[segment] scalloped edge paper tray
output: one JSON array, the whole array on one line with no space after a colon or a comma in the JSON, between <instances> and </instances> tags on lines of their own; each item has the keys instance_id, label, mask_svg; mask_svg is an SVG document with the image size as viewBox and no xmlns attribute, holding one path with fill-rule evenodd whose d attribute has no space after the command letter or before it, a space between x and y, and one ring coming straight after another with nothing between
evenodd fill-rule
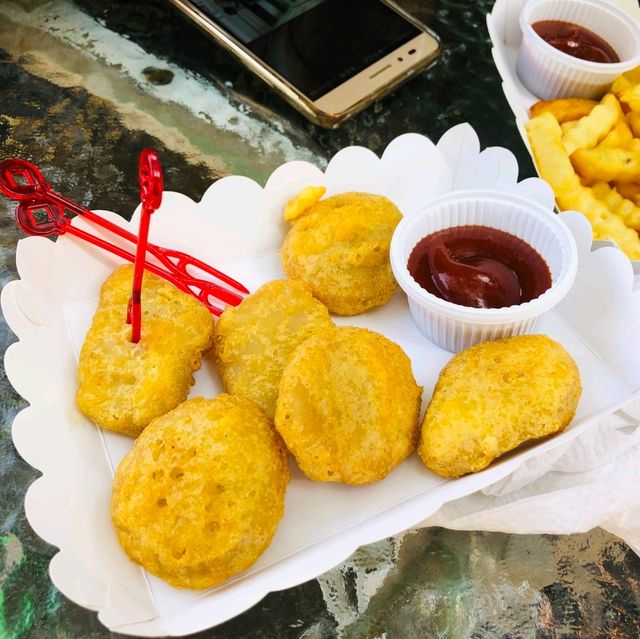
<instances>
[{"instance_id":1,"label":"scalloped edge paper tray","mask_svg":"<svg viewBox=\"0 0 640 639\"><path fill-rule=\"evenodd\" d=\"M623 254L610 246L591 252L591 229L582 215L567 212L561 216L576 237L581 262L575 285L562 304L543 318L540 330L564 344L579 364L584 390L575 419L564 433L511 455L482 472L451 481L430 473L414 454L381 482L363 487L311 482L302 476L293 462L285 515L269 548L252 568L216 588L203 591L175 590L130 561L118 544L108 515L113 471L133 440L95 427L75 407L77 355L94 312L100 285L119 261L68 235L52 242L45 238L26 238L17 244L18 279L2 290L2 310L18 340L5 353L5 367L12 385L31 405L16 416L13 426L14 444L24 459L44 474L31 485L24 500L28 520L39 536L60 549L49 564L52 581L67 597L82 606L98 611L100 621L112 631L143 636L183 635L216 625L246 610L271 591L288 588L320 575L347 558L356 548L416 526L446 502L477 491L512 473L529 459L567 442L634 397L640 387L640 334L632 291L632 269ZM478 138L469 125L458 125L445 134L436 145L416 133L394 139L381 158L361 147L346 148L333 158L324 173L308 163L291 162L274 171L264 188L244 177L226 177L210 187L198 204L178 193L166 193L151 227L151 241L186 251L225 270L253 290L267 280L283 277L278 252L287 228L281 217L284 204L305 185L326 184L329 195L347 191L365 191L389 196L406 216L414 213L431 198L450 190L481 188L514 193L533 198L552 210L554 198L547 184L536 178L517 182L518 163L509 151L499 148L480 149ZM335 319L340 324L352 324L378 330L401 345L411 358L418 383L424 386L424 403L428 401L440 370L452 355L427 342L412 324L404 295L399 291L388 305L356 317ZM213 396L223 390L210 355L197 375L191 395ZM113 213L102 213L123 227L137 228L138 210L130 225ZM89 226L77 217L73 224Z\"/></svg>"},{"instance_id":2,"label":"scalloped edge paper tray","mask_svg":"<svg viewBox=\"0 0 640 639\"><path fill-rule=\"evenodd\" d=\"M539 171L533 155L524 124L529 120L529 108L540 99L523 86L516 73L516 64L519 47L522 39L522 35L518 21L520 12L527 0L496 0L491 12L487 16L487 26L492 45L492 55L498 72L501 77L503 91L508 103L512 110L518 130L526 147L530 154L535 168ZM640 6L636 0L602 0L619 7L640 21ZM640 285L640 261L631 261L636 280L636 285ZM613 242L605 241L595 241L594 246L612 246Z\"/></svg>"}]
</instances>

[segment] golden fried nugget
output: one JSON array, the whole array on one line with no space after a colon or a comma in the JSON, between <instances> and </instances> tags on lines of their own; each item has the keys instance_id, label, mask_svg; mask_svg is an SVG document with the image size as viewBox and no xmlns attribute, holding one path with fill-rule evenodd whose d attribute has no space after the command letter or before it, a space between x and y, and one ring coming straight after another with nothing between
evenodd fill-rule
<instances>
[{"instance_id":1,"label":"golden fried nugget","mask_svg":"<svg viewBox=\"0 0 640 639\"><path fill-rule=\"evenodd\" d=\"M202 354L212 346L214 326L214 320L206 307L194 298L153 274L145 272L143 278L141 339L137 344L131 343L131 325L126 323L127 307L132 288L133 266L127 265L119 268L106 280L101 289L99 305L81 351L78 368L78 387L76 402L81 411L101 427L136 437L152 419L166 413L185 400L193 381L193 372L200 368Z\"/></svg>"},{"instance_id":2,"label":"golden fried nugget","mask_svg":"<svg viewBox=\"0 0 640 639\"><path fill-rule=\"evenodd\" d=\"M385 337L370 330L352 327L335 327L329 331L313 335L295 350L283 373L276 408L275 425L305 475L314 481L335 481L350 484L366 484L382 479L415 449L418 435L418 423L422 389L416 384L409 359L399 346Z\"/></svg>"},{"instance_id":3,"label":"golden fried nugget","mask_svg":"<svg viewBox=\"0 0 640 639\"><path fill-rule=\"evenodd\" d=\"M531 119L543 113L548 112L553 115L560 124L577 120L589 114L598 103L597 101L583 98L563 98L565 99L547 100L543 100L536 103L530 108Z\"/></svg>"},{"instance_id":4,"label":"golden fried nugget","mask_svg":"<svg viewBox=\"0 0 640 639\"><path fill-rule=\"evenodd\" d=\"M284 511L285 492L289 477L286 451L267 418L253 402L240 397L223 394L214 399L194 398L154 421L147 427L118 467L115 475L111 507L111 516L120 544L131 559L175 587L204 588L216 585L251 566L269 545Z\"/></svg>"},{"instance_id":5,"label":"golden fried nugget","mask_svg":"<svg viewBox=\"0 0 640 639\"><path fill-rule=\"evenodd\" d=\"M292 227L286 237L281 250L283 268L288 277L303 280L311 286L314 296L324 303L331 312L341 315L354 315L386 303L398 287L390 266L389 249L392 234L402 216L396 206L385 197L363 193L344 193L318 202L300 211L293 202L288 204L287 211L296 211ZM301 197L308 197L304 190Z\"/></svg>"},{"instance_id":6,"label":"golden fried nugget","mask_svg":"<svg viewBox=\"0 0 640 639\"><path fill-rule=\"evenodd\" d=\"M575 362L560 344L543 335L528 335L481 343L457 354L442 370L424 418L418 453L427 467L443 477L456 477L484 469L496 458L528 441L554 434L564 429L573 418L581 393L580 375Z\"/></svg>"},{"instance_id":7,"label":"golden fried nugget","mask_svg":"<svg viewBox=\"0 0 640 639\"><path fill-rule=\"evenodd\" d=\"M310 286L299 280L276 280L266 284L244 300L238 307L228 307L217 322L214 339L215 354L226 389L230 392L255 401L263 410L269 418L273 419L280 380L287 361L297 345L319 330L330 328L333 324L326 307L312 296Z\"/></svg>"}]
</instances>

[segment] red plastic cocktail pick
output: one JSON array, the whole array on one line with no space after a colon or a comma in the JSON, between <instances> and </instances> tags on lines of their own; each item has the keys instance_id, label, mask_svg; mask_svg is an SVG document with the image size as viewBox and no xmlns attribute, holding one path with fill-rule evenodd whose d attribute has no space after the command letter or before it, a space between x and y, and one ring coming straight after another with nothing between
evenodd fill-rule
<instances>
[{"instance_id":1,"label":"red plastic cocktail pick","mask_svg":"<svg viewBox=\"0 0 640 639\"><path fill-rule=\"evenodd\" d=\"M161 166L156 153L149 149L145 149L140 153L139 164L140 197L142 206L134 266L134 271L132 291L132 295L129 302L126 321L132 325L131 342L139 343L141 328L141 299L142 281L146 258L149 226L152 213L159 208L162 200L163 182Z\"/></svg>"},{"instance_id":2,"label":"red plastic cocktail pick","mask_svg":"<svg viewBox=\"0 0 640 639\"><path fill-rule=\"evenodd\" d=\"M0 192L19 203L15 215L17 225L28 235L48 236L69 233L131 262L135 262L136 254L101 237L96 236L73 225L66 211L79 215L133 245L137 245L138 239L135 235L95 213L54 192L37 167L28 161L17 159L9 159L0 163ZM217 300L233 306L238 305L249 291L240 283L198 259L182 252L147 243L146 255L153 257L155 261L145 260L144 268L167 280L181 290L196 297L215 315L220 315L223 309L217 305ZM213 279L203 279L196 276L193 271L198 271Z\"/></svg>"}]
</instances>

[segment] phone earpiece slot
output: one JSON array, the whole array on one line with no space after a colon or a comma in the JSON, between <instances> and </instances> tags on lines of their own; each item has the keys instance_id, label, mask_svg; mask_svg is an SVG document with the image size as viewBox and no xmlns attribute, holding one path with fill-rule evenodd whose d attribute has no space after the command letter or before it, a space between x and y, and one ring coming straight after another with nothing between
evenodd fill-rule
<instances>
[{"instance_id":1,"label":"phone earpiece slot","mask_svg":"<svg viewBox=\"0 0 640 639\"><path fill-rule=\"evenodd\" d=\"M389 64L375 72L374 74L370 76L370 79L373 79L378 76L382 73L390 68L391 68L391 64Z\"/></svg>"}]
</instances>

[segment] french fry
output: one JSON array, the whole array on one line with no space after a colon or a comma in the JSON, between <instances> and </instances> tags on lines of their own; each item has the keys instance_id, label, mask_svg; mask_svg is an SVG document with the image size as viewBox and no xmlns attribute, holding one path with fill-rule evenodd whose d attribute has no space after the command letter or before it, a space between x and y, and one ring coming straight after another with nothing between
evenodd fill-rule
<instances>
[{"instance_id":1,"label":"french fry","mask_svg":"<svg viewBox=\"0 0 640 639\"><path fill-rule=\"evenodd\" d=\"M640 206L640 182L629 182L625 183L619 182L614 183L616 189L624 198L629 200L633 202L638 206Z\"/></svg>"},{"instance_id":2,"label":"french fry","mask_svg":"<svg viewBox=\"0 0 640 639\"><path fill-rule=\"evenodd\" d=\"M584 214L591 224L595 239L609 239L615 242L622 251L632 260L640 260L640 238L635 230L627 227L621 219L614 214L601 202L596 198L591 189L581 186L576 189L556 198L561 210L576 210Z\"/></svg>"},{"instance_id":3,"label":"french fry","mask_svg":"<svg viewBox=\"0 0 640 639\"><path fill-rule=\"evenodd\" d=\"M322 186L307 186L294 198L287 203L284 212L284 219L290 221L294 220L301 216L312 206L319 201L326 191L326 187Z\"/></svg>"},{"instance_id":4,"label":"french fry","mask_svg":"<svg viewBox=\"0 0 640 639\"><path fill-rule=\"evenodd\" d=\"M633 137L640 138L640 113L632 111L627 113L626 117L628 125L633 134Z\"/></svg>"},{"instance_id":5,"label":"french fry","mask_svg":"<svg viewBox=\"0 0 640 639\"><path fill-rule=\"evenodd\" d=\"M590 149L596 146L609 133L616 123L624 117L619 102L613 94L606 94L600 103L592 109L590 113L579 120L577 126L569 130L562 140L569 156L577 149Z\"/></svg>"},{"instance_id":6,"label":"french fry","mask_svg":"<svg viewBox=\"0 0 640 639\"><path fill-rule=\"evenodd\" d=\"M576 171L582 176L591 181L598 181L636 182L640 181L640 145L634 143L640 143L640 139L634 138L631 142L629 149L605 149L601 148L587 149L578 149L571 156L571 162Z\"/></svg>"},{"instance_id":7,"label":"french fry","mask_svg":"<svg viewBox=\"0 0 640 639\"><path fill-rule=\"evenodd\" d=\"M566 99L549 100L545 100L537 102L531 107L530 111L531 119L543 113L547 112L552 114L560 124L571 121L577 120L589 114L598 103L597 101L580 98L564 98Z\"/></svg>"},{"instance_id":8,"label":"french fry","mask_svg":"<svg viewBox=\"0 0 640 639\"><path fill-rule=\"evenodd\" d=\"M640 84L636 84L620 93L619 98L620 102L625 104L634 112L640 112Z\"/></svg>"},{"instance_id":9,"label":"french fry","mask_svg":"<svg viewBox=\"0 0 640 639\"><path fill-rule=\"evenodd\" d=\"M540 176L549 183L557 196L581 187L579 179L576 174L562 141L562 130L554 116L547 112L530 120L525 126L527 131L536 164L539 170Z\"/></svg>"},{"instance_id":10,"label":"french fry","mask_svg":"<svg viewBox=\"0 0 640 639\"><path fill-rule=\"evenodd\" d=\"M630 70L623 73L622 75L633 84L640 84L640 64L634 68Z\"/></svg>"},{"instance_id":11,"label":"french fry","mask_svg":"<svg viewBox=\"0 0 640 639\"><path fill-rule=\"evenodd\" d=\"M567 99L537 102L531 109L532 118L526 126L535 162L540 176L552 186L559 210L573 209L581 212L589 219L595 239L612 239L631 260L640 260L640 65L615 79L608 94L596 105L587 100Z\"/></svg>"},{"instance_id":12,"label":"french fry","mask_svg":"<svg viewBox=\"0 0 640 639\"><path fill-rule=\"evenodd\" d=\"M612 84L611 91L613 93L618 97L624 91L631 88L635 85L640 83L640 66L635 68L624 73L616 78Z\"/></svg>"},{"instance_id":13,"label":"french fry","mask_svg":"<svg viewBox=\"0 0 640 639\"><path fill-rule=\"evenodd\" d=\"M605 182L599 182L592 187L593 194L599 200L613 213L622 219L625 225L636 230L640 230L640 207L636 206L634 202L625 198L615 189L611 187Z\"/></svg>"},{"instance_id":14,"label":"french fry","mask_svg":"<svg viewBox=\"0 0 640 639\"><path fill-rule=\"evenodd\" d=\"M633 87L634 83L627 79L624 74L617 77L614 81L611 86L611 92L619 99L620 95L625 91Z\"/></svg>"},{"instance_id":15,"label":"french fry","mask_svg":"<svg viewBox=\"0 0 640 639\"><path fill-rule=\"evenodd\" d=\"M572 129L576 127L578 125L578 121L577 120L575 121L570 121L564 122L560 125L563 137Z\"/></svg>"},{"instance_id":16,"label":"french fry","mask_svg":"<svg viewBox=\"0 0 640 639\"><path fill-rule=\"evenodd\" d=\"M627 148L631 143L634 136L625 118L617 122L607 136L596 146L599 148Z\"/></svg>"}]
</instances>

